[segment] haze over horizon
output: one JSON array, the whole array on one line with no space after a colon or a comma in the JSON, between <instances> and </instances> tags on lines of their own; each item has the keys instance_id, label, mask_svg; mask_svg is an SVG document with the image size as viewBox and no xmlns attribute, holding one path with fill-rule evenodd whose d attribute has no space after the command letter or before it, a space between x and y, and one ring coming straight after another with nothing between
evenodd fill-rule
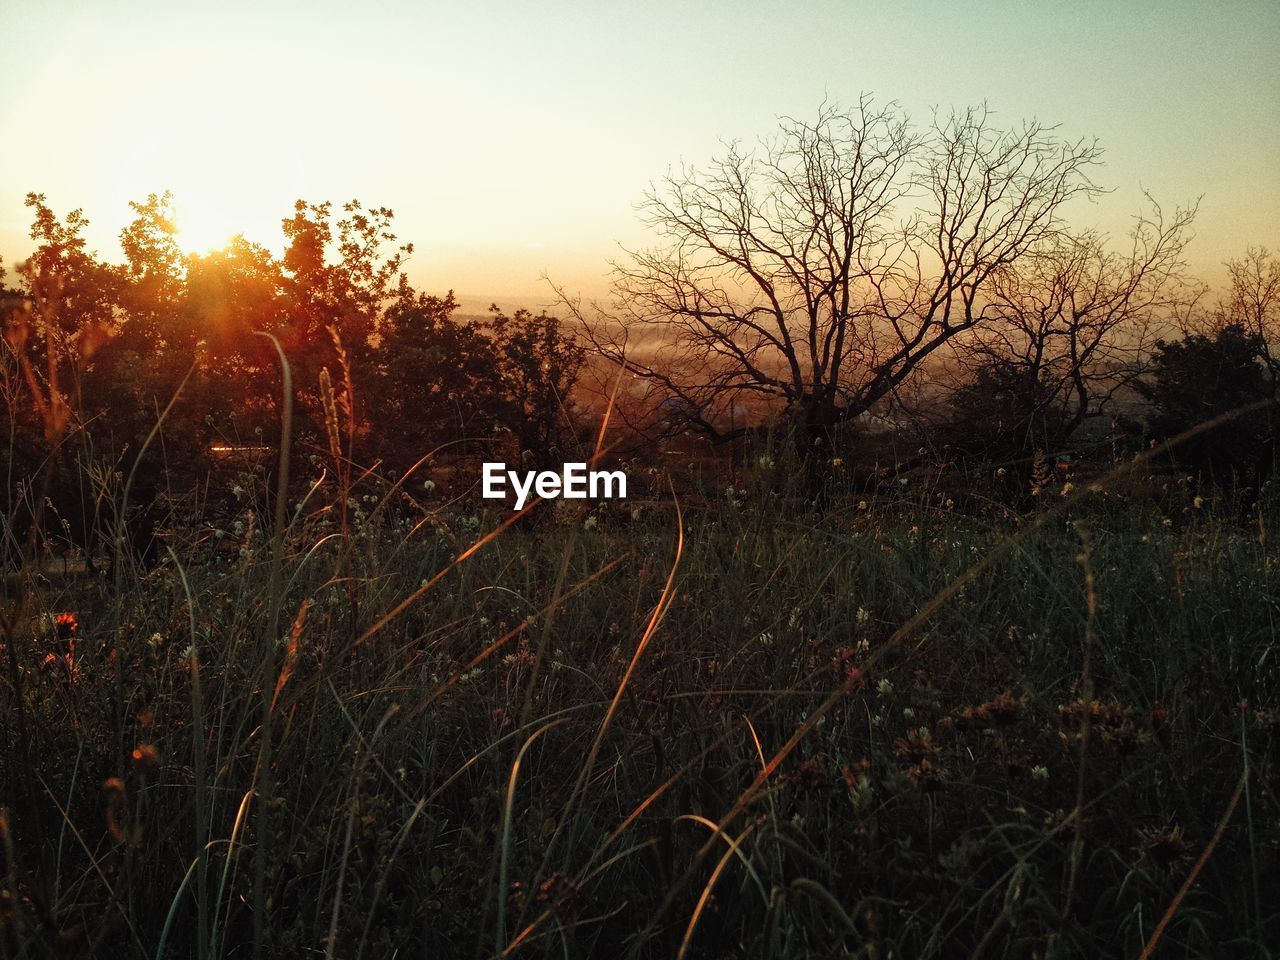
<instances>
[{"instance_id":1,"label":"haze over horizon","mask_svg":"<svg viewBox=\"0 0 1280 960\"><path fill-rule=\"evenodd\" d=\"M1203 197L1189 260L1195 274L1216 283L1222 261L1253 245L1280 246L1280 4L1242 1L1208 8L1186 0L1147 13L1130 4L911 3L705 4L692 9L669 0L623 9L559 0L536 7L520 4L273 5L269 11L232 1L211 12L140 2L93 5L58 3L6 14L7 55L0 67L0 129L9 148L0 154L0 256L8 270L31 250L24 194L42 191L57 212L85 209L91 246L114 260L131 201L172 189L190 249L215 245L236 232L273 247L294 200L360 200L396 210L398 235L416 246L408 273L424 289L459 291L466 311L482 311L490 299L535 306L553 299L543 273L576 294L601 295L609 257L647 240L633 210L648 184L682 161L701 165L729 138L749 141L772 132L777 114L811 117L824 97L848 104L867 91L926 120L929 109L988 103L1003 123L1033 118L1058 125L1065 138L1097 137L1107 154L1096 179L1114 191L1092 205L1072 208L1078 223L1122 235L1145 190L1168 208Z\"/></svg>"}]
</instances>

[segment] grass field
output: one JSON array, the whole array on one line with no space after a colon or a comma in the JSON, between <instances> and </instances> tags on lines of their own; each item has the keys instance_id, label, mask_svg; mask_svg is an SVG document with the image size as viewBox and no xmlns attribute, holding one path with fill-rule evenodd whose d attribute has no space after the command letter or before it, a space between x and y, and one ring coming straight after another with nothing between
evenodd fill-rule
<instances>
[{"instance_id":1,"label":"grass field","mask_svg":"<svg viewBox=\"0 0 1280 960\"><path fill-rule=\"evenodd\" d=\"M1024 511L954 502L919 476L876 498L838 487L822 510L807 508L758 471L678 500L661 492L592 509L545 503L503 528L511 514L363 490L316 489L276 546L252 487L216 528L207 522L151 571L123 570L119 584L37 578L29 583L23 619L6 639L3 755L4 956L249 957L490 957L1265 957L1280 939L1280 859L1277 499L1269 490L1252 513L1159 480L1047 489ZM332 504L350 495L345 532Z\"/></svg>"}]
</instances>

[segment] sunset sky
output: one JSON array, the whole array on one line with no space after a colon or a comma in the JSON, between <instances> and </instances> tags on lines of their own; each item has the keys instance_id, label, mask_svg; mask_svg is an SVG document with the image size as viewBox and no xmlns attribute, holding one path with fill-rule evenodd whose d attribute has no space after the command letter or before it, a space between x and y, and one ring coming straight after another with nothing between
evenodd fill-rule
<instances>
[{"instance_id":1,"label":"sunset sky","mask_svg":"<svg viewBox=\"0 0 1280 960\"><path fill-rule=\"evenodd\" d=\"M114 259L129 200L172 188L191 247L209 246L238 231L274 247L293 199L360 199L396 209L401 236L417 245L409 274L426 289L535 303L551 300L541 273L587 295L601 293L607 258L644 240L633 210L647 184L680 160L702 162L724 137L749 139L770 132L777 114L811 115L824 96L852 103L863 90L898 102L922 120L931 108L987 103L1007 122L1031 117L1060 125L1064 136L1098 136L1108 160L1097 179L1116 190L1095 205L1075 209L1079 222L1122 233L1145 188L1168 207L1204 195L1191 262L1202 277L1219 280L1218 262L1254 243L1280 247L1280 7L1276 2L856 2L476 2L246 4L0 3L0 254L9 268L29 251L24 193L45 192L57 212L85 207L95 248Z\"/></svg>"}]
</instances>

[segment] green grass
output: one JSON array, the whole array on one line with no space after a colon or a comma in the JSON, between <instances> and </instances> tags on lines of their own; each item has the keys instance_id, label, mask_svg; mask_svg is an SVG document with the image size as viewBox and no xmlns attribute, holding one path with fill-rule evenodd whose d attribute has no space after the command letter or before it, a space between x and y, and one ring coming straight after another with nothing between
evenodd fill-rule
<instances>
[{"instance_id":1,"label":"green grass","mask_svg":"<svg viewBox=\"0 0 1280 960\"><path fill-rule=\"evenodd\" d=\"M457 555L509 516L462 505L435 510L357 487L347 537L340 536L330 487L315 491L284 537L276 592L264 510L223 518L221 540L208 525L158 568L112 586L35 582L28 612L78 614L73 671L41 660L64 647L38 624L15 635L24 697L1 685L5 744L0 760L8 877L2 956L251 957L317 956L796 957L1138 957L1206 848L1210 855L1160 935L1157 957L1258 957L1280 939L1280 805L1275 790L1280 708L1275 645L1280 608L1274 508L1259 521L1180 493L1111 492L1071 501L1054 493L1024 518L906 485L893 500L840 489L820 512L747 479L744 493L682 496L683 548L671 495L579 512L546 502L452 568ZM444 575L390 621L385 616L445 569ZM255 862L262 863L262 913L255 925ZM1090 689L1098 704L1085 724L1078 702ZM140 744L154 745L159 760L129 758ZM16 740L18 710L32 734Z\"/></svg>"}]
</instances>

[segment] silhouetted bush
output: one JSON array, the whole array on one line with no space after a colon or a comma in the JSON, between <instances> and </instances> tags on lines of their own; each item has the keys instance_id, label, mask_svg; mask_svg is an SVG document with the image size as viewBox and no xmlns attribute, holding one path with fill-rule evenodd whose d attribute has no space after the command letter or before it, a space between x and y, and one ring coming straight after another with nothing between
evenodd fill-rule
<instances>
[{"instance_id":1,"label":"silhouetted bush","mask_svg":"<svg viewBox=\"0 0 1280 960\"><path fill-rule=\"evenodd\" d=\"M1193 334L1178 342L1160 342L1157 346L1149 379L1137 384L1137 390L1156 408L1147 425L1158 438L1168 439L1215 418L1275 398L1262 366L1263 346L1261 338L1231 324L1213 335ZM1274 403L1230 419L1179 443L1172 453L1178 463L1220 482L1241 481L1250 485L1271 469L1275 450L1276 407Z\"/></svg>"}]
</instances>

